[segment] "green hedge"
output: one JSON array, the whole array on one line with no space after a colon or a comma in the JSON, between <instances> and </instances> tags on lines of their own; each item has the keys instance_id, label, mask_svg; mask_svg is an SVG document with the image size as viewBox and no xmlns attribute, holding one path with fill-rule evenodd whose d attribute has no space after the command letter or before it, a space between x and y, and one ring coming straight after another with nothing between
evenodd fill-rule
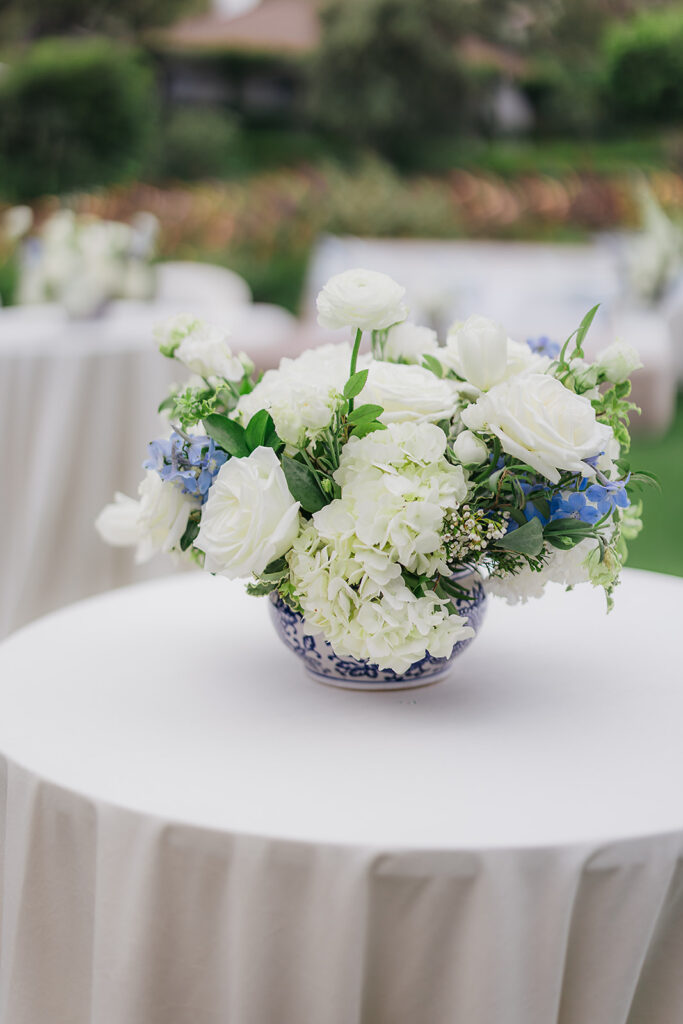
<instances>
[{"instance_id":1,"label":"green hedge","mask_svg":"<svg viewBox=\"0 0 683 1024\"><path fill-rule=\"evenodd\" d=\"M236 118L228 112L210 108L185 107L172 111L162 129L157 157L153 167L155 177L188 181L204 179L229 177L244 171L247 165L243 137Z\"/></svg>"},{"instance_id":2,"label":"green hedge","mask_svg":"<svg viewBox=\"0 0 683 1024\"><path fill-rule=\"evenodd\" d=\"M679 6L658 11L644 11L629 22L612 25L605 35L603 46L605 62L607 93L612 110L622 120L654 121L669 123L683 120L683 8Z\"/></svg>"},{"instance_id":3,"label":"green hedge","mask_svg":"<svg viewBox=\"0 0 683 1024\"><path fill-rule=\"evenodd\" d=\"M22 200L44 194L121 181L136 176L144 165L156 125L157 97L154 75L137 50L104 38L91 37L77 40L56 38L45 40L22 52L0 78L0 193L8 200Z\"/></svg>"}]
</instances>

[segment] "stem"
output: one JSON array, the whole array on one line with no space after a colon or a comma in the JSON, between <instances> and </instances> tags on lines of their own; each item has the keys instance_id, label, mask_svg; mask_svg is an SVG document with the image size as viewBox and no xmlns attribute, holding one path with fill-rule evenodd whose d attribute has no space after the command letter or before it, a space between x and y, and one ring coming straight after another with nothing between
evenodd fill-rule
<instances>
[{"instance_id":1,"label":"stem","mask_svg":"<svg viewBox=\"0 0 683 1024\"><path fill-rule=\"evenodd\" d=\"M351 377L355 374L360 346L362 337L362 329L357 328L352 352L349 377ZM354 400L352 397L349 401L349 413L353 412L354 404Z\"/></svg>"}]
</instances>

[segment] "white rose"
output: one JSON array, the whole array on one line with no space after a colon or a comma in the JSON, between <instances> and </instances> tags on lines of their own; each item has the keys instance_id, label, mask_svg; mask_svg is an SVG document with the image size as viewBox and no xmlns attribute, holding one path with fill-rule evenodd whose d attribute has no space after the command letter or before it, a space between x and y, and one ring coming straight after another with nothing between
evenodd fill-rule
<instances>
[{"instance_id":1,"label":"white rose","mask_svg":"<svg viewBox=\"0 0 683 1024\"><path fill-rule=\"evenodd\" d=\"M233 458L223 465L208 493L195 546L206 553L205 569L232 578L243 578L262 572L270 562L286 553L292 545L299 531L299 503L294 501L279 462L272 449L260 446L247 458Z\"/></svg>"},{"instance_id":2,"label":"white rose","mask_svg":"<svg viewBox=\"0 0 683 1024\"><path fill-rule=\"evenodd\" d=\"M190 371L208 379L216 377L235 382L241 381L245 371L242 360L233 354L227 342L230 333L208 324L198 324L184 336L174 351L175 358L184 364Z\"/></svg>"},{"instance_id":3,"label":"white rose","mask_svg":"<svg viewBox=\"0 0 683 1024\"><path fill-rule=\"evenodd\" d=\"M115 494L115 502L105 507L96 520L95 527L106 542L115 546L126 546L137 545L135 560L139 563L145 562L158 552L169 552L178 547L187 525L189 515L192 510L200 507L200 500L185 493L172 482L163 481L155 471L148 470L138 489L139 497L138 501L119 493Z\"/></svg>"},{"instance_id":4,"label":"white rose","mask_svg":"<svg viewBox=\"0 0 683 1024\"><path fill-rule=\"evenodd\" d=\"M384 329L406 319L407 309L403 301L405 290L388 276L378 272L357 268L332 276L317 297L318 321L321 326L330 329L350 327L364 331Z\"/></svg>"},{"instance_id":5,"label":"white rose","mask_svg":"<svg viewBox=\"0 0 683 1024\"><path fill-rule=\"evenodd\" d=\"M475 431L488 431L499 438L505 452L518 458L554 483L560 480L559 469L591 476L595 473L583 460L605 450L612 436L610 428L597 422L594 410L587 399L570 391L553 377L541 374L529 374L516 377L497 385L461 413L461 417L466 426Z\"/></svg>"},{"instance_id":6,"label":"white rose","mask_svg":"<svg viewBox=\"0 0 683 1024\"><path fill-rule=\"evenodd\" d=\"M633 372L643 366L637 351L633 346L619 342L615 342L598 353L596 361L597 368L604 373L607 380L615 384L620 383L628 379Z\"/></svg>"},{"instance_id":7,"label":"white rose","mask_svg":"<svg viewBox=\"0 0 683 1024\"><path fill-rule=\"evenodd\" d=\"M485 443L473 433L468 430L464 430L456 439L453 445L453 450L456 457L463 465L478 465L484 463L488 457L488 449Z\"/></svg>"},{"instance_id":8,"label":"white rose","mask_svg":"<svg viewBox=\"0 0 683 1024\"><path fill-rule=\"evenodd\" d=\"M266 408L272 416L278 436L288 444L297 445L304 437L313 438L331 422L335 409L341 401L341 393L348 376L351 353L350 346L329 344L316 349L308 350L296 359L282 358L278 369L268 370L250 393L241 396L236 408L241 422L246 425L255 413Z\"/></svg>"},{"instance_id":9,"label":"white rose","mask_svg":"<svg viewBox=\"0 0 683 1024\"><path fill-rule=\"evenodd\" d=\"M375 361L371 363L367 380L358 402L378 404L385 410L379 418L384 423L412 421L419 422L436 422L453 417L457 397L457 393L449 382L439 378L429 371L417 365L395 364Z\"/></svg>"},{"instance_id":10,"label":"white rose","mask_svg":"<svg viewBox=\"0 0 683 1024\"><path fill-rule=\"evenodd\" d=\"M423 355L428 354L437 357L439 348L436 332L432 329L409 322L403 322L392 327L388 330L384 354L384 358L389 361L397 361L402 360L408 363L422 364Z\"/></svg>"},{"instance_id":11,"label":"white rose","mask_svg":"<svg viewBox=\"0 0 683 1024\"><path fill-rule=\"evenodd\" d=\"M440 361L471 384L484 391L502 381L506 374L508 359L508 341L506 332L501 325L487 318L477 315L472 315L464 323L456 325L449 333L445 347L439 354Z\"/></svg>"}]
</instances>

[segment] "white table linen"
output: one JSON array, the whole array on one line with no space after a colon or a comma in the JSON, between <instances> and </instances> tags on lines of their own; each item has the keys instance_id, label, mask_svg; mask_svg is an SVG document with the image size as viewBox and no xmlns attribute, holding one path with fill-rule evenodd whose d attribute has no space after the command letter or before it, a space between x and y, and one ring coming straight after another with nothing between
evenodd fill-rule
<instances>
[{"instance_id":1,"label":"white table linen","mask_svg":"<svg viewBox=\"0 0 683 1024\"><path fill-rule=\"evenodd\" d=\"M68 608L18 633L0 647L0 1024L357 1024L671 1024L683 1018L683 804L681 800L683 690L678 653L683 580L627 571L609 618L599 591L552 589L544 599L515 609L495 602L479 639L457 662L449 681L422 690L376 693L344 692L312 682L273 634L264 602L243 596L240 584L200 574L146 584Z\"/></svg>"}]
</instances>

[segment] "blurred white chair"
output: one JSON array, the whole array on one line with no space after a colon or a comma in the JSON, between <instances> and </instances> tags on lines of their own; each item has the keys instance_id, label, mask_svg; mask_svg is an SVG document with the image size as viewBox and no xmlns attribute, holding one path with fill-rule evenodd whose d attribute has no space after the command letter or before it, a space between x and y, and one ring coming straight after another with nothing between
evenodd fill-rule
<instances>
[{"instance_id":1,"label":"blurred white chair","mask_svg":"<svg viewBox=\"0 0 683 1024\"><path fill-rule=\"evenodd\" d=\"M252 302L251 290L245 280L234 272L221 266L193 261L170 261L159 263L156 268L157 274L156 302L181 305L191 311L192 305L241 306Z\"/></svg>"}]
</instances>

